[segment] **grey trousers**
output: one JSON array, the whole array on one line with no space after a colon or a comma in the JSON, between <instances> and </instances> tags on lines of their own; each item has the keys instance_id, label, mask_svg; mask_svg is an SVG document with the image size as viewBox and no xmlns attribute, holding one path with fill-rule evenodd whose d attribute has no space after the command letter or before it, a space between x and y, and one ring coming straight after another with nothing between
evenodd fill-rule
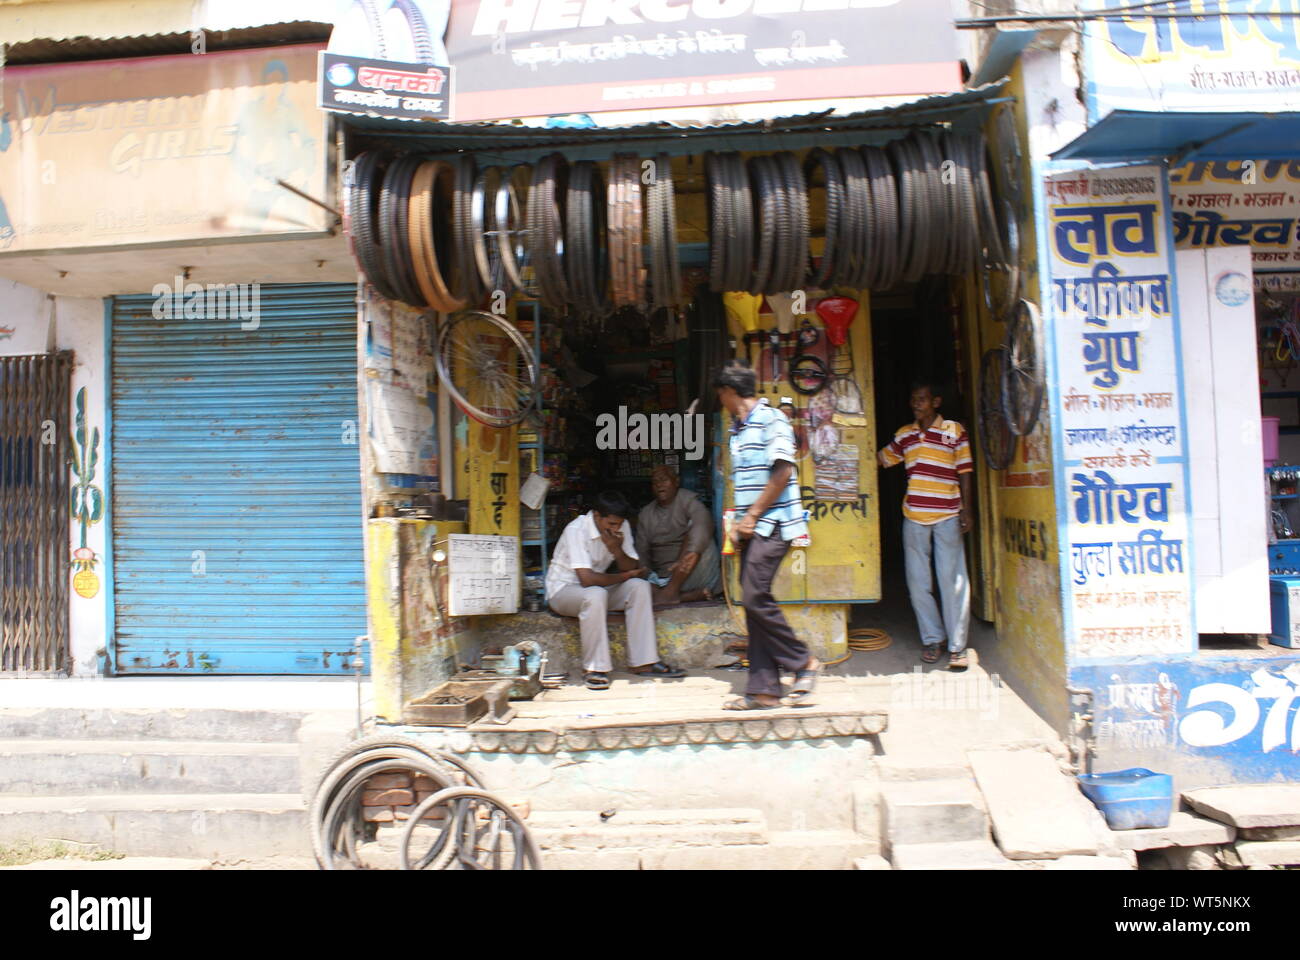
<instances>
[{"instance_id":1,"label":"grey trousers","mask_svg":"<svg viewBox=\"0 0 1300 960\"><path fill-rule=\"evenodd\" d=\"M584 671L608 673L612 670L609 647L606 616L610 612L625 612L628 643L628 667L635 667L655 663L658 659L652 603L652 587L645 579L631 579L611 587L568 585L549 598L550 609L563 616L575 616L579 619Z\"/></svg>"}]
</instances>

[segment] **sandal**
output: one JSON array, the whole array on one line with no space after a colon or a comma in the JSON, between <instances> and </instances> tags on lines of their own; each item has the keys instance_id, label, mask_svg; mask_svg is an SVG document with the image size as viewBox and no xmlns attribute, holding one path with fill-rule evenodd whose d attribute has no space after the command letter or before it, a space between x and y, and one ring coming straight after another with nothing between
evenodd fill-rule
<instances>
[{"instance_id":1,"label":"sandal","mask_svg":"<svg viewBox=\"0 0 1300 960\"><path fill-rule=\"evenodd\" d=\"M630 672L637 676L644 676L656 679L674 679L686 677L686 672L668 665L662 661L658 661L641 669L635 668L630 668Z\"/></svg>"},{"instance_id":2,"label":"sandal","mask_svg":"<svg viewBox=\"0 0 1300 960\"><path fill-rule=\"evenodd\" d=\"M737 699L725 702L722 707L723 710L734 711L769 710L778 708L780 704L769 705L764 704L752 695L747 694L742 697Z\"/></svg>"},{"instance_id":3,"label":"sandal","mask_svg":"<svg viewBox=\"0 0 1300 960\"><path fill-rule=\"evenodd\" d=\"M815 689L824 665L820 660L815 668L796 671L791 693L781 701L784 705L793 706L806 702Z\"/></svg>"},{"instance_id":4,"label":"sandal","mask_svg":"<svg viewBox=\"0 0 1300 960\"><path fill-rule=\"evenodd\" d=\"M585 676L585 683L587 688L591 690L601 691L608 690L611 684L608 675L602 672L588 672Z\"/></svg>"},{"instance_id":5,"label":"sandal","mask_svg":"<svg viewBox=\"0 0 1300 960\"><path fill-rule=\"evenodd\" d=\"M941 658L942 652L942 645L937 643L923 645L921 657L922 662L927 663L935 663Z\"/></svg>"},{"instance_id":6,"label":"sandal","mask_svg":"<svg viewBox=\"0 0 1300 960\"><path fill-rule=\"evenodd\" d=\"M951 653L948 665L949 669L953 671L964 671L969 667L967 652L964 648L963 650Z\"/></svg>"}]
</instances>

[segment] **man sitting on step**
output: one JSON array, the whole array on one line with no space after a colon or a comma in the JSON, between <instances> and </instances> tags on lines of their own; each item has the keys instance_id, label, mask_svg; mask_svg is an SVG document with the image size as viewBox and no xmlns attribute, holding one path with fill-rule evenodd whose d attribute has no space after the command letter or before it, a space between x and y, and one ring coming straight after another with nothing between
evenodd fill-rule
<instances>
[{"instance_id":1,"label":"man sitting on step","mask_svg":"<svg viewBox=\"0 0 1300 960\"><path fill-rule=\"evenodd\" d=\"M685 673L658 660L652 590L639 559L627 519L632 510L624 497L616 491L605 491L596 496L592 510L567 524L556 546L546 577L546 592L551 609L559 615L579 617L586 686L596 691L609 689L611 664L606 620L608 612L625 611L630 672L660 679L684 677ZM613 563L617 572L607 572Z\"/></svg>"}]
</instances>

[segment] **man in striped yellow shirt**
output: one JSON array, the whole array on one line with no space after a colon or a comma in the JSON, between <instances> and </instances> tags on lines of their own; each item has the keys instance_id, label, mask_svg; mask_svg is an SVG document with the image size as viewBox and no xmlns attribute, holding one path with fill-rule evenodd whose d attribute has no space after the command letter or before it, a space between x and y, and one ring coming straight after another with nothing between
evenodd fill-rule
<instances>
[{"instance_id":1,"label":"man in striped yellow shirt","mask_svg":"<svg viewBox=\"0 0 1300 960\"><path fill-rule=\"evenodd\" d=\"M928 664L939 661L946 628L950 670L964 670L967 666L966 640L969 620L969 588L962 535L970 530L971 476L973 470L968 437L961 424L941 417L942 390L931 382L919 381L913 384L910 403L916 421L901 428L877 456L882 468L904 463L908 481L903 508L903 531L906 577L923 644L922 660ZM931 569L932 551L942 605L942 618L935 602Z\"/></svg>"}]
</instances>

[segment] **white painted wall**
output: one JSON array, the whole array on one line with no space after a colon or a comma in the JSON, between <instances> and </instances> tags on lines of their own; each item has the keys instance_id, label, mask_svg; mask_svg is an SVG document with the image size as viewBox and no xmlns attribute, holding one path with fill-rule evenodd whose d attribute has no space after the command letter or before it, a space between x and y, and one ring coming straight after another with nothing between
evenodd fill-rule
<instances>
[{"instance_id":1,"label":"white painted wall","mask_svg":"<svg viewBox=\"0 0 1300 960\"><path fill-rule=\"evenodd\" d=\"M1254 298L1238 303L1218 295L1217 282L1226 275L1239 274L1243 288L1250 290L1251 254L1248 247L1225 247L1206 250L1177 251L1176 270L1191 475L1196 596L1196 627L1199 633L1268 633L1270 624L1266 518L1258 376Z\"/></svg>"},{"instance_id":2,"label":"white painted wall","mask_svg":"<svg viewBox=\"0 0 1300 960\"><path fill-rule=\"evenodd\" d=\"M86 432L89 439L96 427L100 431L99 460L93 482L103 492L105 507L104 519L88 528L87 544L99 561L94 569L100 581L99 592L92 598L83 598L75 592L70 592L70 629L73 676L93 676L102 672L98 651L106 647L107 597L105 588L108 572L104 558L110 526L108 507L110 500L107 480L106 395L105 377L106 373L104 307L103 299L58 297L56 301L55 332L58 349L75 352L71 394L74 403L79 390L85 389ZM69 551L80 544L80 524L69 518ZM75 430L74 413L69 414L69 426Z\"/></svg>"},{"instance_id":3,"label":"white painted wall","mask_svg":"<svg viewBox=\"0 0 1300 960\"><path fill-rule=\"evenodd\" d=\"M86 392L86 423L88 435L97 427L100 432L99 457L94 483L103 491L107 503L108 492L105 480L105 409L104 300L48 296L46 292L7 280L0 280L0 328L13 331L9 336L0 336L0 355L8 356L69 350L75 355L71 391L72 400L83 387ZM107 611L104 586L106 571L103 561L108 525L108 517L89 527L87 545L100 559L95 571L102 583L96 596L86 599L70 591L70 626L72 671L75 676L95 676L100 670L97 651L105 647ZM69 515L68 558L80 542L80 525ZM74 407L69 407L69 430L74 430Z\"/></svg>"},{"instance_id":4,"label":"white painted wall","mask_svg":"<svg viewBox=\"0 0 1300 960\"><path fill-rule=\"evenodd\" d=\"M53 346L49 324L54 301L40 290L9 280L0 279L0 356L10 356L45 353Z\"/></svg>"}]
</instances>

